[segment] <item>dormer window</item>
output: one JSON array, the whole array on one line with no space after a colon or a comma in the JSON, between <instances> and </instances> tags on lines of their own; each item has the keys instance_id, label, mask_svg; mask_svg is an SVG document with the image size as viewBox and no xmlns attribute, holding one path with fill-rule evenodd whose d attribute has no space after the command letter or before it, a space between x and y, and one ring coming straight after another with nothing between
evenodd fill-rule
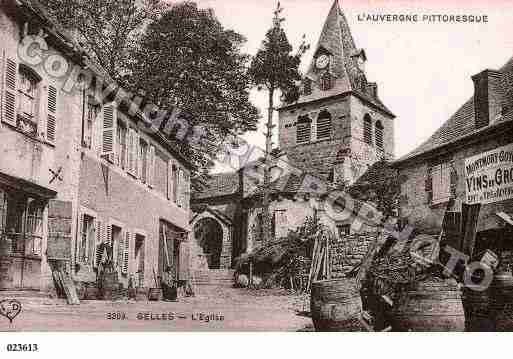
<instances>
[{"instance_id":1,"label":"dormer window","mask_svg":"<svg viewBox=\"0 0 513 359\"><path fill-rule=\"evenodd\" d=\"M326 91L331 89L333 86L333 80L331 75L329 72L325 72L321 77L320 79L319 86L322 91Z\"/></svg>"},{"instance_id":2,"label":"dormer window","mask_svg":"<svg viewBox=\"0 0 513 359\"><path fill-rule=\"evenodd\" d=\"M303 93L306 97L307 96L312 94L312 80L308 78L306 78L303 83Z\"/></svg>"}]
</instances>

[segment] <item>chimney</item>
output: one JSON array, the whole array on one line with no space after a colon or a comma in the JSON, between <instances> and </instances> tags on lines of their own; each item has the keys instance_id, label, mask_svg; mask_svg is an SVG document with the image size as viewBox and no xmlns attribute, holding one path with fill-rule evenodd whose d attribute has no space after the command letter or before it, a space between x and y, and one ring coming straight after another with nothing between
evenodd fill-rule
<instances>
[{"instance_id":1,"label":"chimney","mask_svg":"<svg viewBox=\"0 0 513 359\"><path fill-rule=\"evenodd\" d=\"M367 93L374 98L377 98L378 96L378 88L377 83L368 83L367 86Z\"/></svg>"},{"instance_id":2,"label":"chimney","mask_svg":"<svg viewBox=\"0 0 513 359\"><path fill-rule=\"evenodd\" d=\"M502 73L498 71L488 69L471 77L474 83L474 99L475 121L475 128L481 128L487 126L495 121L498 117L502 115L502 101L503 97L502 82Z\"/></svg>"}]
</instances>

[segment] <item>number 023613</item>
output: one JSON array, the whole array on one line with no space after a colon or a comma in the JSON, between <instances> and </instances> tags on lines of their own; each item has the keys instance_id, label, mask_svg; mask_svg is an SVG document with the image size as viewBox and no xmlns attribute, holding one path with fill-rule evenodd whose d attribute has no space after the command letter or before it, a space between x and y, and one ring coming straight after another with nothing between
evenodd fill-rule
<instances>
[{"instance_id":1,"label":"number 023613","mask_svg":"<svg viewBox=\"0 0 513 359\"><path fill-rule=\"evenodd\" d=\"M39 348L38 344L8 344L7 343L6 348L8 352L36 352L40 349Z\"/></svg>"}]
</instances>

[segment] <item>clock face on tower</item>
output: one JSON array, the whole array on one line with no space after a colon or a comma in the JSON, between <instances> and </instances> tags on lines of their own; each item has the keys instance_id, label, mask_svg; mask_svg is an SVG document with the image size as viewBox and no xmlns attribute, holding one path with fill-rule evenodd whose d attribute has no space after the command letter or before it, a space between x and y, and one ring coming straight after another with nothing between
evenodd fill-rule
<instances>
[{"instance_id":1,"label":"clock face on tower","mask_svg":"<svg viewBox=\"0 0 513 359\"><path fill-rule=\"evenodd\" d=\"M320 55L316 60L316 67L319 69L323 69L327 67L329 63L329 57L326 55Z\"/></svg>"}]
</instances>

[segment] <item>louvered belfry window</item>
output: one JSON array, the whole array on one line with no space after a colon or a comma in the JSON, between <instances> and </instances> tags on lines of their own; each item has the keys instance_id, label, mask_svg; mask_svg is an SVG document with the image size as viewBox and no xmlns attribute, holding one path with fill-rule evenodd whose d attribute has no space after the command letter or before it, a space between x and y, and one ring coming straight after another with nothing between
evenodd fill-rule
<instances>
[{"instance_id":1,"label":"louvered belfry window","mask_svg":"<svg viewBox=\"0 0 513 359\"><path fill-rule=\"evenodd\" d=\"M372 121L369 115L367 113L364 118L364 126L363 130L364 134L364 142L369 145L372 145Z\"/></svg>"},{"instance_id":2,"label":"louvered belfry window","mask_svg":"<svg viewBox=\"0 0 513 359\"><path fill-rule=\"evenodd\" d=\"M302 143L306 143L310 142L311 138L311 122L312 122L309 116L305 115L306 116L301 116L298 118L297 125L297 142L298 144Z\"/></svg>"},{"instance_id":3,"label":"louvered belfry window","mask_svg":"<svg viewBox=\"0 0 513 359\"><path fill-rule=\"evenodd\" d=\"M331 138L332 132L332 120L331 115L327 110L323 110L319 115L317 121L317 138L318 140L322 140Z\"/></svg>"},{"instance_id":4,"label":"louvered belfry window","mask_svg":"<svg viewBox=\"0 0 513 359\"><path fill-rule=\"evenodd\" d=\"M375 137L376 145L379 149L383 149L384 147L384 129L382 123L379 121L377 121L375 125Z\"/></svg>"}]
</instances>

